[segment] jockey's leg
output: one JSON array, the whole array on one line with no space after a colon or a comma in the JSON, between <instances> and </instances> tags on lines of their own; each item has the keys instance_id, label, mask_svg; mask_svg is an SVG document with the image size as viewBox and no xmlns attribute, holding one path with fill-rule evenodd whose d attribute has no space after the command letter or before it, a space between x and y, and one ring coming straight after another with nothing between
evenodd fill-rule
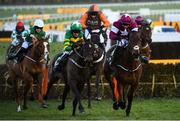
<instances>
[{"instance_id":1,"label":"jockey's leg","mask_svg":"<svg viewBox=\"0 0 180 121\"><path fill-rule=\"evenodd\" d=\"M24 59L24 55L27 53L28 47L28 45L29 47L28 42L25 41L25 43L24 41L21 47L18 51L16 55L18 63L19 62L20 62Z\"/></svg>"},{"instance_id":2,"label":"jockey's leg","mask_svg":"<svg viewBox=\"0 0 180 121\"><path fill-rule=\"evenodd\" d=\"M62 71L63 64L66 62L69 55L69 53L63 52L63 54L59 57L57 59L54 64L53 71Z\"/></svg>"}]
</instances>

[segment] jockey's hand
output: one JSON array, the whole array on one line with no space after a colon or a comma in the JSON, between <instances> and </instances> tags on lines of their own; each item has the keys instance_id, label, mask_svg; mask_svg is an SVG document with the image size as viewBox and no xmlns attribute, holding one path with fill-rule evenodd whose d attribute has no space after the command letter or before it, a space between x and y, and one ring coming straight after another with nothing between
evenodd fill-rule
<instances>
[{"instance_id":1,"label":"jockey's hand","mask_svg":"<svg viewBox=\"0 0 180 121\"><path fill-rule=\"evenodd\" d=\"M64 53L69 55L70 52L68 51L64 51Z\"/></svg>"},{"instance_id":2,"label":"jockey's hand","mask_svg":"<svg viewBox=\"0 0 180 121\"><path fill-rule=\"evenodd\" d=\"M73 49L71 48L73 47L69 46L65 48L65 51L71 51Z\"/></svg>"},{"instance_id":3,"label":"jockey's hand","mask_svg":"<svg viewBox=\"0 0 180 121\"><path fill-rule=\"evenodd\" d=\"M91 31L91 28L88 26L85 28L89 31Z\"/></svg>"},{"instance_id":4,"label":"jockey's hand","mask_svg":"<svg viewBox=\"0 0 180 121\"><path fill-rule=\"evenodd\" d=\"M102 31L106 31L108 29L103 25L102 24L101 29Z\"/></svg>"},{"instance_id":5,"label":"jockey's hand","mask_svg":"<svg viewBox=\"0 0 180 121\"><path fill-rule=\"evenodd\" d=\"M84 45L85 43L84 39L81 43L82 44Z\"/></svg>"}]
</instances>

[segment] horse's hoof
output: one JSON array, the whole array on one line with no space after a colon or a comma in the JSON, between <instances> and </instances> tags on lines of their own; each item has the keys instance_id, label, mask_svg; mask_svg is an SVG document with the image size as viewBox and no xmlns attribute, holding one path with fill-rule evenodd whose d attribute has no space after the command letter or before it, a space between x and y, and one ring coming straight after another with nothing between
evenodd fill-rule
<instances>
[{"instance_id":1,"label":"horse's hoof","mask_svg":"<svg viewBox=\"0 0 180 121\"><path fill-rule=\"evenodd\" d=\"M18 105L17 112L21 112L21 107L19 106Z\"/></svg>"},{"instance_id":2,"label":"horse's hoof","mask_svg":"<svg viewBox=\"0 0 180 121\"><path fill-rule=\"evenodd\" d=\"M48 104L42 104L43 109L44 108L48 108Z\"/></svg>"},{"instance_id":3,"label":"horse's hoof","mask_svg":"<svg viewBox=\"0 0 180 121\"><path fill-rule=\"evenodd\" d=\"M58 108L58 110L62 110L66 107L63 105L59 105Z\"/></svg>"},{"instance_id":4,"label":"horse's hoof","mask_svg":"<svg viewBox=\"0 0 180 121\"><path fill-rule=\"evenodd\" d=\"M126 116L128 117L130 115L130 111L126 110Z\"/></svg>"},{"instance_id":5,"label":"horse's hoof","mask_svg":"<svg viewBox=\"0 0 180 121\"><path fill-rule=\"evenodd\" d=\"M118 104L121 109L125 109L126 107L126 102L119 102L119 104Z\"/></svg>"},{"instance_id":6,"label":"horse's hoof","mask_svg":"<svg viewBox=\"0 0 180 121\"><path fill-rule=\"evenodd\" d=\"M113 108L114 110L118 110L119 106L117 102L114 102L113 104Z\"/></svg>"},{"instance_id":7,"label":"horse's hoof","mask_svg":"<svg viewBox=\"0 0 180 121\"><path fill-rule=\"evenodd\" d=\"M101 101L103 99L101 97L97 97L95 98L97 101Z\"/></svg>"},{"instance_id":8,"label":"horse's hoof","mask_svg":"<svg viewBox=\"0 0 180 121\"><path fill-rule=\"evenodd\" d=\"M92 108L89 104L88 107L90 110Z\"/></svg>"},{"instance_id":9,"label":"horse's hoof","mask_svg":"<svg viewBox=\"0 0 180 121\"><path fill-rule=\"evenodd\" d=\"M33 97L32 95L30 98L30 101L34 101L35 99L34 95Z\"/></svg>"},{"instance_id":10,"label":"horse's hoof","mask_svg":"<svg viewBox=\"0 0 180 121\"><path fill-rule=\"evenodd\" d=\"M85 113L85 110L83 109L79 109L80 114L81 113Z\"/></svg>"}]
</instances>

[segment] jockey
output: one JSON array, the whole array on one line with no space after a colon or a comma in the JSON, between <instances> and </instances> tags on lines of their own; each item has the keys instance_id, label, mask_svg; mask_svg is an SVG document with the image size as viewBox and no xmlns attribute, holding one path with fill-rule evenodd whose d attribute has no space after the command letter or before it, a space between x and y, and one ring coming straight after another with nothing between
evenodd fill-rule
<instances>
[{"instance_id":1,"label":"jockey","mask_svg":"<svg viewBox=\"0 0 180 121\"><path fill-rule=\"evenodd\" d=\"M100 9L98 5L94 4L90 6L89 10L85 13L84 14L80 19L80 23L82 24L83 29L85 29L85 35L89 35L89 31L95 30L99 29L97 30L101 30L102 35L104 39L104 41L102 40L100 41L103 41L98 43L103 43L101 44L103 49L104 49L107 42L107 36L106 32L108 27L110 26L110 22L109 21L104 14L104 12L103 14L101 10L100 12ZM89 39L91 38L86 38Z\"/></svg>"},{"instance_id":2,"label":"jockey","mask_svg":"<svg viewBox=\"0 0 180 121\"><path fill-rule=\"evenodd\" d=\"M141 27L144 26L149 25L150 26L152 22L152 20L150 19L145 19L141 16L137 16L135 19L136 24L137 22L138 28L139 29L143 28ZM148 63L149 62L149 58L146 56L144 55L146 54L142 54L141 57L141 61L144 63ZM151 51L150 49L149 51ZM146 55L148 55L147 53ZM149 48L149 45L148 46Z\"/></svg>"},{"instance_id":3,"label":"jockey","mask_svg":"<svg viewBox=\"0 0 180 121\"><path fill-rule=\"evenodd\" d=\"M17 22L15 29L15 31L14 29L11 35L12 42L11 43L12 47L14 47L18 45L19 44L19 40L18 37L22 37L24 39L26 35L27 37L28 32L29 31L25 30L24 23L22 21L18 21L20 22ZM8 53L8 59L13 59L14 57L17 53L17 52L13 53Z\"/></svg>"},{"instance_id":4,"label":"jockey","mask_svg":"<svg viewBox=\"0 0 180 121\"><path fill-rule=\"evenodd\" d=\"M65 35L64 46L64 50L61 56L58 58L57 59L55 62L53 70L56 71L61 71L62 69L63 64L66 63L68 57L72 52L75 48L80 48L80 47L84 41L83 38L84 33L82 31L82 25L77 21L76 21L72 23L70 27L70 30L67 30Z\"/></svg>"},{"instance_id":5,"label":"jockey","mask_svg":"<svg viewBox=\"0 0 180 121\"><path fill-rule=\"evenodd\" d=\"M138 28L141 28L143 24L144 20L145 19L141 16L137 16L135 19L135 21L137 24Z\"/></svg>"},{"instance_id":6,"label":"jockey","mask_svg":"<svg viewBox=\"0 0 180 121\"><path fill-rule=\"evenodd\" d=\"M22 45L16 56L17 58L18 56L18 61L20 62L24 57L24 53L25 55L27 51L29 46L30 45L36 41L37 41L36 35L38 37L46 37L47 35L45 31L43 30L44 24L43 20L39 19L36 19L34 23L33 27L30 27L28 33L25 37L26 37L25 40Z\"/></svg>"},{"instance_id":7,"label":"jockey","mask_svg":"<svg viewBox=\"0 0 180 121\"><path fill-rule=\"evenodd\" d=\"M114 66L116 62L115 62L117 58L117 56L121 56L121 53L118 52L122 52L124 48L126 48L128 45L128 35L130 31L138 31L138 28L136 22L132 19L130 15L126 14L123 14L120 19L114 22L111 28L111 30L109 36L112 41L117 41L117 46L114 51L111 62L109 63L113 66Z\"/></svg>"}]
</instances>

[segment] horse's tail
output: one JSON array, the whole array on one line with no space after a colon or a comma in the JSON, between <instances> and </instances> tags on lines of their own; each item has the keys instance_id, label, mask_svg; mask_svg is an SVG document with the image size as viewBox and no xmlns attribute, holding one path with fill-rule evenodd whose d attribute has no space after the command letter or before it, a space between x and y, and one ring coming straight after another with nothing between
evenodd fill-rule
<instances>
[{"instance_id":1,"label":"horse's tail","mask_svg":"<svg viewBox=\"0 0 180 121\"><path fill-rule=\"evenodd\" d=\"M114 89L113 88L114 95L117 101L118 101L120 97L118 89L118 84L117 80L113 75L112 80L112 81Z\"/></svg>"},{"instance_id":2,"label":"horse's tail","mask_svg":"<svg viewBox=\"0 0 180 121\"><path fill-rule=\"evenodd\" d=\"M44 73L43 84L42 82L43 86L43 96L46 94L48 86L48 67L46 67L43 72Z\"/></svg>"}]
</instances>

